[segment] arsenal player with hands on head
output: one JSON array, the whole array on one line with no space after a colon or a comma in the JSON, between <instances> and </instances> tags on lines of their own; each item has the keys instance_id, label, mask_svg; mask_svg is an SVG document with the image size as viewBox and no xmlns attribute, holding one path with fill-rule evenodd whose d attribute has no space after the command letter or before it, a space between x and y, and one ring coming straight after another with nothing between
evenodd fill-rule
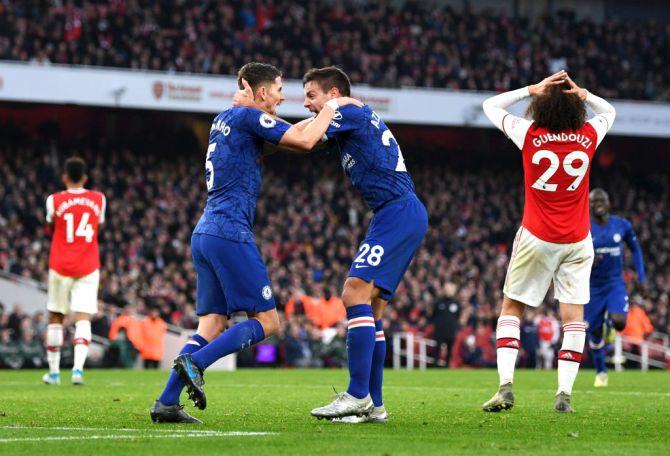
<instances>
[{"instance_id":1,"label":"arsenal player with hands on head","mask_svg":"<svg viewBox=\"0 0 670 456\"><path fill-rule=\"evenodd\" d=\"M71 312L75 312L74 355L74 365L72 371L72 384L83 385L83 370L91 337L90 316L97 312L97 302L100 261L98 241L98 225L104 222L106 202L105 197L102 193L83 188L87 180L85 163L81 158L71 157L65 161L62 180L67 190L50 195L46 201L47 222L52 225L53 233L49 264L47 309L50 315L46 338L48 363L50 372L44 375L43 380L46 384L55 385L60 384L60 354L63 343L63 322L65 315Z\"/></svg>"},{"instance_id":2,"label":"arsenal player with hands on head","mask_svg":"<svg viewBox=\"0 0 670 456\"><path fill-rule=\"evenodd\" d=\"M515 239L503 291L504 297L496 331L498 372L500 377L499 391L483 405L483 410L490 412L513 408L514 402L512 384L520 334L519 323L526 306L539 307L553 281L554 297L560 302L560 315L563 325L563 341L558 356L558 388L554 407L557 412L573 412L570 403L572 388L581 361L585 340L584 305L590 301L589 281L594 252L590 232L589 199L589 172L595 150L611 127L615 117L615 109L608 102L577 86L565 71L559 71L537 84L495 96L484 101L483 110L493 124L507 135L521 151L524 171L525 204L522 222ZM527 113L532 120L512 115L504 109L528 97L532 97ZM586 105L594 112L595 116L586 121Z\"/></svg>"}]
</instances>

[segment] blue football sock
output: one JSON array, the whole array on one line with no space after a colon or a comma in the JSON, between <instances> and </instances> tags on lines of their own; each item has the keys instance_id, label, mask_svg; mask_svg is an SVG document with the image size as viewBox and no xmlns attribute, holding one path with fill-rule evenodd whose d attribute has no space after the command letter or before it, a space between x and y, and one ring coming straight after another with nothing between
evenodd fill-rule
<instances>
[{"instance_id":1,"label":"blue football sock","mask_svg":"<svg viewBox=\"0 0 670 456\"><path fill-rule=\"evenodd\" d=\"M181 392L185 385L184 384L174 369L172 369L168 380L164 390L159 399L160 402L165 405L174 405L178 403ZM189 340L178 354L194 353L204 347L208 344L207 340L195 333Z\"/></svg>"},{"instance_id":2,"label":"blue football sock","mask_svg":"<svg viewBox=\"0 0 670 456\"><path fill-rule=\"evenodd\" d=\"M376 337L372 359L369 387L371 397L375 406L379 407L383 405L382 394L383 372L384 365L386 354L386 341L383 330L383 324L382 320L375 321Z\"/></svg>"},{"instance_id":3,"label":"blue football sock","mask_svg":"<svg viewBox=\"0 0 670 456\"><path fill-rule=\"evenodd\" d=\"M589 341L589 346L591 354L597 373L605 372L606 374L607 370L605 359L605 346L604 341L601 337L597 339L591 337Z\"/></svg>"},{"instance_id":4,"label":"blue football sock","mask_svg":"<svg viewBox=\"0 0 670 456\"><path fill-rule=\"evenodd\" d=\"M207 347L200 350L192 356L194 363L203 370L208 367L219 359L255 344L265 339L265 334L262 326L258 320L254 319L251 319L234 325L209 343Z\"/></svg>"},{"instance_id":5,"label":"blue football sock","mask_svg":"<svg viewBox=\"0 0 670 456\"><path fill-rule=\"evenodd\" d=\"M348 358L348 364L350 375L350 382L347 391L350 395L360 399L366 397L369 393L369 388L372 360L375 342L375 326L371 304L361 304L348 307L346 310L348 321L348 329L346 343Z\"/></svg>"}]
</instances>

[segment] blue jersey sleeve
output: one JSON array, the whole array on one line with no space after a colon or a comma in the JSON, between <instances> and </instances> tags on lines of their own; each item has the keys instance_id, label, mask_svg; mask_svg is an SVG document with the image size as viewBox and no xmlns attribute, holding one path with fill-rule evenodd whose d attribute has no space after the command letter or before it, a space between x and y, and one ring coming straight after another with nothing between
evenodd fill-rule
<instances>
[{"instance_id":1,"label":"blue jersey sleeve","mask_svg":"<svg viewBox=\"0 0 670 456\"><path fill-rule=\"evenodd\" d=\"M634 265L639 281L643 282L646 281L646 276L641 248L637 240L637 237L630 222L626 220L624 220L625 231L624 240L631 251Z\"/></svg>"},{"instance_id":2,"label":"blue jersey sleeve","mask_svg":"<svg viewBox=\"0 0 670 456\"><path fill-rule=\"evenodd\" d=\"M276 119L270 115L260 110L252 108L244 108L246 112L243 118L243 127L253 136L268 141L274 144L278 144L286 131L291 127L291 125Z\"/></svg>"},{"instance_id":3,"label":"blue jersey sleeve","mask_svg":"<svg viewBox=\"0 0 670 456\"><path fill-rule=\"evenodd\" d=\"M338 109L333 118L326 132L326 135L329 139L334 138L338 138L341 134L350 132L359 128L366 122L367 114L363 108L352 105L347 105Z\"/></svg>"}]
</instances>

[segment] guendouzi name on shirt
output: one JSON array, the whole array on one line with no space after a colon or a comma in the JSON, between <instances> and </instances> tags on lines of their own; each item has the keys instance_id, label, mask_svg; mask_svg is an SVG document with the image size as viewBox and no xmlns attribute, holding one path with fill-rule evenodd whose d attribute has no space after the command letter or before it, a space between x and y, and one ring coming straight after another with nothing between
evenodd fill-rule
<instances>
[{"instance_id":1,"label":"guendouzi name on shirt","mask_svg":"<svg viewBox=\"0 0 670 456\"><path fill-rule=\"evenodd\" d=\"M570 133L560 133L556 134L548 133L535 138L534 138L532 142L534 146L538 147L545 143L552 142L574 142L578 143L584 147L585 149L590 147L592 144L592 140L588 137L582 134Z\"/></svg>"}]
</instances>

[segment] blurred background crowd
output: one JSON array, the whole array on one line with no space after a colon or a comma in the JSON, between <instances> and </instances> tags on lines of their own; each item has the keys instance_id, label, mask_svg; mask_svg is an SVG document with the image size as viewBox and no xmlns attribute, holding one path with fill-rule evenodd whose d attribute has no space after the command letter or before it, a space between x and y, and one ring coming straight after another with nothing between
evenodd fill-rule
<instances>
[{"instance_id":1,"label":"blurred background crowd","mask_svg":"<svg viewBox=\"0 0 670 456\"><path fill-rule=\"evenodd\" d=\"M462 8L454 8L440 1L371 1L243 0L182 0L171 2L148 0L34 0L0 3L0 59L60 64L88 65L190 73L235 74L239 67L251 60L266 61L282 69L287 77L300 79L308 68L336 64L349 73L353 82L385 87L417 86L463 90L505 90L531 84L560 69L567 69L575 80L606 98L670 100L670 25L661 19L636 20L609 18L602 22L578 18L574 12L564 11L532 18L508 16L486 10L474 12L464 0Z\"/></svg>"},{"instance_id":2,"label":"blurred background crowd","mask_svg":"<svg viewBox=\"0 0 670 456\"><path fill-rule=\"evenodd\" d=\"M60 188L60 163L75 152L89 164L90 187L107 194L107 218L100 231L101 261L100 310L93 320L93 333L108 338L115 322L126 329L137 321L160 321L188 329L196 328L194 271L190 258L189 238L206 200L202 150L194 133L143 132L109 137L83 132L77 140L59 141L47 126L36 138L22 136L13 126L14 138L0 145L0 269L46 283L50 238L45 222L45 198ZM404 143L399 135L418 194L427 206L430 219L429 233L383 318L387 338L398 332L411 332L438 341L438 348L432 352L443 366L489 366L495 362L494 327L502 297L501 290L514 234L520 222L523 199L521 162L509 146L500 156L470 150L470 155L431 149L426 143ZM366 230L371 215L342 172L336 151L325 151L311 156L293 157L279 154L265 158L263 190L256 210L256 240L267 264L282 319L282 335L271 341L272 351L240 357L242 362L306 366L340 365L345 362L343 308L338 296L357 247ZM642 246L649 278L645 293L639 293L631 268L625 273L633 307L640 310L642 338L653 329L670 333L670 225L666 214L670 203L670 176L663 170L648 167L644 171L613 167L608 170L595 163L592 182L609 190L614 212L631 219ZM0 337L4 348L37 340L44 334L45 315L23 315L20 303L4 302L0 317ZM546 311L529 313L524 324L524 364L540 365L536 354L544 340L558 339L557 329L551 332L555 319L554 299L547 299ZM146 146L163 142L164 150Z\"/></svg>"}]
</instances>

